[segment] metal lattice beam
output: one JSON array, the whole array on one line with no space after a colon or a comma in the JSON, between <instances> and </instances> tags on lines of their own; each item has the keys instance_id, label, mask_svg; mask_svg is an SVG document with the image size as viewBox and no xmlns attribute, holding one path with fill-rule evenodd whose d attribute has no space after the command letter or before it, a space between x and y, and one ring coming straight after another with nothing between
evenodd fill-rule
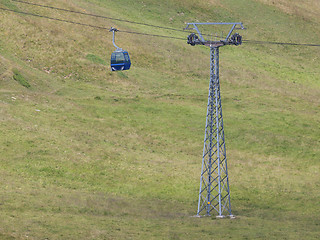
<instances>
[{"instance_id":1,"label":"metal lattice beam","mask_svg":"<svg viewBox=\"0 0 320 240\"><path fill-rule=\"evenodd\" d=\"M219 72L219 47L226 45L241 45L241 36L238 34L231 35L237 24L240 25L242 30L243 27L242 23L188 23L186 29L191 29L196 30L200 37L200 38L193 33L188 36L188 43L192 45L205 45L210 46L210 58L211 62L210 67L210 78L205 130L204 143L202 159L202 166L200 180L200 185L198 205L197 216L211 216L214 211L218 218L222 218L226 215L233 217L231 210L230 192L225 141L221 100ZM232 25L231 29L224 40L214 42L205 40L197 25ZM192 24L193 28L189 28Z\"/></svg>"},{"instance_id":2,"label":"metal lattice beam","mask_svg":"<svg viewBox=\"0 0 320 240\"><path fill-rule=\"evenodd\" d=\"M227 168L227 162L224 131L220 91L219 72L219 47L211 47L211 56L210 77L209 92L207 108L206 122L203 153L202 162L202 168L200 180L200 187L197 216L202 214L210 216L212 211L215 210L218 214L218 216L222 216L226 211L228 215L232 215L231 210L230 196L228 175Z\"/></svg>"}]
</instances>

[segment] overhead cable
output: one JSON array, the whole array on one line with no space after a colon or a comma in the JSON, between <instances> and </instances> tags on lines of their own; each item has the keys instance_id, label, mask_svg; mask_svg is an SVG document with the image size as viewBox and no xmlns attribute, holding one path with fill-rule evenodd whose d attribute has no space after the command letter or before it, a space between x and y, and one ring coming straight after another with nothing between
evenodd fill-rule
<instances>
[{"instance_id":1,"label":"overhead cable","mask_svg":"<svg viewBox=\"0 0 320 240\"><path fill-rule=\"evenodd\" d=\"M243 42L255 44L268 44L279 45L283 45L300 46L311 46L320 47L320 44L316 44L300 43L286 43L282 42L266 41L249 40L242 40Z\"/></svg>"},{"instance_id":2,"label":"overhead cable","mask_svg":"<svg viewBox=\"0 0 320 240\"><path fill-rule=\"evenodd\" d=\"M112 20L116 21L120 21L130 23L138 25L142 25L150 27L168 30L173 31L182 32L186 32L186 30L182 29L180 29L155 25L144 23L133 21L128 20L124 19L121 19L110 17L99 15L82 12L61 8L51 6L40 4L34 3L18 0L10 0L12 1L30 5L46 8L51 9L62 11L89 16L99 18ZM202 34L205 36L211 36L212 38L212 34ZM220 36L216 36L214 37L218 37Z\"/></svg>"},{"instance_id":3,"label":"overhead cable","mask_svg":"<svg viewBox=\"0 0 320 240\"><path fill-rule=\"evenodd\" d=\"M18 13L31 16L39 17L47 19L52 20L78 25L85 26L98 29L109 30L109 28L100 26L93 25L85 23L83 23L67 20L56 18L41 15L32 13L19 11L0 7L0 10L8 11L16 13ZM251 40L247 39L243 39L242 42L252 44L266 44L281 45L302 46L320 47L320 44L297 43L279 42L265 41ZM187 40L184 38L161 35L144 33L131 31L119 30L119 32L131 34L141 35L148 36L166 38L180 40ZM135 22L125 20L121 20L122 21L138 24L142 24L147 25L151 27L163 28L172 30L181 31L185 31L176 29L163 27L159 26ZM93 16L101 17L104 18L108 18L108 17L78 12L70 10L62 9L60 10L63 10ZM36 5L33 3L28 3L23 1L17 0L11 0L13 1ZM44 6L50 8L59 9L54 7ZM120 21L120 20L120 19L109 18L111 19ZM35 4L38 5L40 4ZM45 5L40 5L43 6Z\"/></svg>"},{"instance_id":4,"label":"overhead cable","mask_svg":"<svg viewBox=\"0 0 320 240\"><path fill-rule=\"evenodd\" d=\"M18 0L10 0L12 1L35 6L47 8L57 10L62 11L79 14L88 16L112 20L125 22L134 24L148 26L150 27L164 29L174 31L185 32L184 30L180 29L175 29L175 28L159 26L150 24L133 21L122 19L115 18L104 16L93 14L82 12L72 10L61 8L50 6L34 3Z\"/></svg>"},{"instance_id":5,"label":"overhead cable","mask_svg":"<svg viewBox=\"0 0 320 240\"><path fill-rule=\"evenodd\" d=\"M9 9L4 8L0 7L0 10L8 11L16 13L38 17L44 18L46 19L58 21L68 23L84 26L90 27L98 29L109 30L109 28L83 23L67 20L56 18L50 17L32 13L25 12ZM181 38L169 36L152 34L143 33L139 32L129 31L119 30L119 32L131 34L143 35L148 36L157 37L174 39L181 40L185 40L185 38Z\"/></svg>"}]
</instances>

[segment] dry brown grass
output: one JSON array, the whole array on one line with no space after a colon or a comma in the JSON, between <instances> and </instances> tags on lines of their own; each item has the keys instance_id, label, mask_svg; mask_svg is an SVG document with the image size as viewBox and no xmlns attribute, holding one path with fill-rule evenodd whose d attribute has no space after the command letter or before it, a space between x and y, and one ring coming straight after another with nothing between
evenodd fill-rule
<instances>
[{"instance_id":1,"label":"dry brown grass","mask_svg":"<svg viewBox=\"0 0 320 240\"><path fill-rule=\"evenodd\" d=\"M292 1L286 0L256 0L262 2L269 5L274 6L280 9L284 12L290 14L303 17L303 18L311 20L319 20L320 14L320 1L318 0L290 0Z\"/></svg>"}]
</instances>

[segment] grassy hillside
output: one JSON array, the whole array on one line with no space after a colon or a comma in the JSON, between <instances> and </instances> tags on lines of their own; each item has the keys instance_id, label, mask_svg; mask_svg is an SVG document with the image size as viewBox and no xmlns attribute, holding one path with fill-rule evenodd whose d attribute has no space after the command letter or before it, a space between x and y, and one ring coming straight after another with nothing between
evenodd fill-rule
<instances>
[{"instance_id":1,"label":"grassy hillside","mask_svg":"<svg viewBox=\"0 0 320 240\"><path fill-rule=\"evenodd\" d=\"M208 88L209 68L209 49L201 46L191 47L185 41L122 33L116 35L117 44L130 52L132 67L130 71L110 72L109 59L113 50L112 35L107 31L4 11L0 10L0 216L0 239L225 239L319 239L320 157L320 47L311 47L245 44L238 47L223 47L220 52L220 77L230 183L232 210L237 219L191 218L196 214ZM319 43L320 33L319 3L309 0L302 4L298 1L236 0L187 1L173 0L158 1L106 0L35 0L31 2L117 18L182 29L186 22L242 21L247 29L241 33L245 39L288 42ZM129 23L74 14L23 4L8 0L0 0L0 7L17 10L109 28L113 26L123 30L185 38L189 33L176 32ZM220 29L202 29L211 34L220 34Z\"/></svg>"}]
</instances>

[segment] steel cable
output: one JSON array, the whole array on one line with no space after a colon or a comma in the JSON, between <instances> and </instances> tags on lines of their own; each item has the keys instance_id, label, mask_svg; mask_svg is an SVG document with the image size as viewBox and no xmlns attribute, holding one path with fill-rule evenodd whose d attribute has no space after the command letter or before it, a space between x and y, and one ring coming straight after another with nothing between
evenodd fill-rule
<instances>
[{"instance_id":1,"label":"steel cable","mask_svg":"<svg viewBox=\"0 0 320 240\"><path fill-rule=\"evenodd\" d=\"M140 24L152 27L161 28L169 30L172 30L185 32L185 31L177 29L172 28L168 28L159 26L136 22L120 19L111 18L103 16L97 15L78 12L76 11L59 8L42 5L33 3L30 3L18 0L11 0L14 1L29 4L44 7L76 13L92 16L97 17L104 18L121 21L127 22L129 23ZM109 28L83 23L67 20L51 17L41 15L32 13L8 9L0 7L0 10L8 11L22 14L32 16L39 17L47 19L73 24L90 27L98 29L109 30ZM282 45L299 46L303 46L320 47L320 44L298 43L278 42L266 41L262 41L245 39L241 42L252 44L265 44ZM182 40L186 40L186 38L184 38L169 36L153 34L144 33L131 31L119 30L119 32L131 34L142 35L146 36L166 38L171 39Z\"/></svg>"}]
</instances>

